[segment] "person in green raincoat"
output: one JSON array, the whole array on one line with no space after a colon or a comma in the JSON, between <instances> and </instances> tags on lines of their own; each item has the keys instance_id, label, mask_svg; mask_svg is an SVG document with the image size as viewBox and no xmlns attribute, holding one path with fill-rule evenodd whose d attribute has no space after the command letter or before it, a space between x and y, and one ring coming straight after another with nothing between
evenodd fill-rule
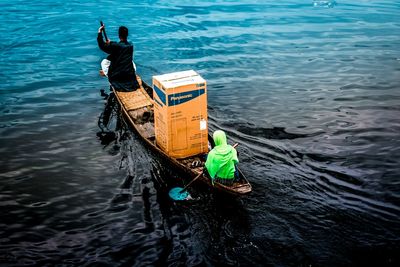
<instances>
[{"instance_id":1,"label":"person in green raincoat","mask_svg":"<svg viewBox=\"0 0 400 267\"><path fill-rule=\"evenodd\" d=\"M235 171L236 173L235 165L239 162L236 149L232 146L227 144L227 140L225 132L218 130L213 133L213 138L215 146L208 154L207 159L205 165L207 171L213 182L217 182L226 185L233 185L235 178Z\"/></svg>"}]
</instances>

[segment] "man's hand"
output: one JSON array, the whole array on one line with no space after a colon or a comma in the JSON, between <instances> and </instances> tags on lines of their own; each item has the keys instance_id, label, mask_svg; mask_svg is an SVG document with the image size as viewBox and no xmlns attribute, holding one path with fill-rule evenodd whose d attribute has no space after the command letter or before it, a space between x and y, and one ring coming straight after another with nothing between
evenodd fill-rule
<instances>
[{"instance_id":1,"label":"man's hand","mask_svg":"<svg viewBox=\"0 0 400 267\"><path fill-rule=\"evenodd\" d=\"M101 26L100 26L98 30L98 33L100 33L105 29L105 25Z\"/></svg>"}]
</instances>

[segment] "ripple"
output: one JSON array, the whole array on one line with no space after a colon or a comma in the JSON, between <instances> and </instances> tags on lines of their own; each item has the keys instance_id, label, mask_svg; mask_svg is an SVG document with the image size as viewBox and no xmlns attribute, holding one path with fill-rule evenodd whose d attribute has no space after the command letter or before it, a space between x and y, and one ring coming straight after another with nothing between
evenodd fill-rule
<instances>
[{"instance_id":1,"label":"ripple","mask_svg":"<svg viewBox=\"0 0 400 267\"><path fill-rule=\"evenodd\" d=\"M361 1L352 3L329 1L287 1L263 3L259 1L195 1L188 4L172 0L141 3L115 1L91 2L18 1L12 5L2 4L1 28L0 61L2 68L0 96L0 131L1 135L0 208L4 215L0 223L1 263L12 266L29 265L47 266L58 265L127 265L217 265L223 262L229 265L314 266L393 265L398 264L400 203L399 186L399 73L399 4L392 1ZM105 21L109 37L116 41L118 25L125 24L130 30L130 39L135 45L135 61L144 80L150 82L153 75L187 69L195 69L208 81L209 128L226 130L229 144L237 141L241 167L253 186L252 195L238 199L220 196L207 187L199 185L190 189L197 200L189 203L173 203L168 196L168 188L183 181L183 176L147 149L134 133L124 127L119 128L114 116L108 132L99 132L97 120L105 105L98 90L108 90L108 83L98 77L99 62L106 55L98 50L95 38L100 18Z\"/></svg>"}]
</instances>

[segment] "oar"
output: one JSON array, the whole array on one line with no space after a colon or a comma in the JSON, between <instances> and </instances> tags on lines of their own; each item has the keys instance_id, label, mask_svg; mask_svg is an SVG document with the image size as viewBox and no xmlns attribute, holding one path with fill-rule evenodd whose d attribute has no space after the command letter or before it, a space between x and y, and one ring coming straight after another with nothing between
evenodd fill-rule
<instances>
[{"instance_id":1,"label":"oar","mask_svg":"<svg viewBox=\"0 0 400 267\"><path fill-rule=\"evenodd\" d=\"M189 195L188 191L185 190L195 181L200 177L202 176L203 172L201 172L190 182L183 188L179 187L172 188L169 192L169 196L174 200L186 200Z\"/></svg>"},{"instance_id":2,"label":"oar","mask_svg":"<svg viewBox=\"0 0 400 267\"><path fill-rule=\"evenodd\" d=\"M185 186L179 193L182 193L195 181L204 173L202 171L201 173L197 175L194 179Z\"/></svg>"},{"instance_id":3,"label":"oar","mask_svg":"<svg viewBox=\"0 0 400 267\"><path fill-rule=\"evenodd\" d=\"M103 32L106 43L108 39L106 33L105 28L103 28ZM100 25L103 26L104 26L103 22L101 21L100 20Z\"/></svg>"}]
</instances>

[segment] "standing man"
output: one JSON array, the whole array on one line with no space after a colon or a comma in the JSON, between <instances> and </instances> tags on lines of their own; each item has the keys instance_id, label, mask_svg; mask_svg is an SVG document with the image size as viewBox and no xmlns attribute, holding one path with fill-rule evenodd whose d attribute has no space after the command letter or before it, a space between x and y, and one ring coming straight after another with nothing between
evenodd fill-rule
<instances>
[{"instance_id":1,"label":"standing man","mask_svg":"<svg viewBox=\"0 0 400 267\"><path fill-rule=\"evenodd\" d=\"M127 40L128 34L128 29L124 26L120 26L118 31L120 42L114 42L107 40L104 42L102 33L105 29L104 25L99 28L98 33L97 41L100 49L108 54L107 59L104 59L101 64L102 68L102 74L108 77L110 84L118 91L135 91L139 86L136 78L136 74L132 60L133 60L133 53L134 49L132 44Z\"/></svg>"}]
</instances>

